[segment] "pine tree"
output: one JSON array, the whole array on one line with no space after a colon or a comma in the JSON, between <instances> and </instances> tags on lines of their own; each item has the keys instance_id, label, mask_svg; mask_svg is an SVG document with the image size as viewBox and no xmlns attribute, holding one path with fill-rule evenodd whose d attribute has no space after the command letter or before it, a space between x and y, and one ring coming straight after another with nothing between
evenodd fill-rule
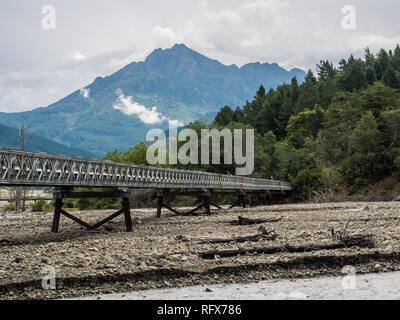
<instances>
[{"instance_id":1,"label":"pine tree","mask_svg":"<svg viewBox=\"0 0 400 320\"><path fill-rule=\"evenodd\" d=\"M389 56L387 52L383 49L381 49L377 55L378 59L377 59L380 65L381 65L381 69L383 73L385 72L387 67L389 66L390 62Z\"/></svg>"},{"instance_id":2,"label":"pine tree","mask_svg":"<svg viewBox=\"0 0 400 320\"><path fill-rule=\"evenodd\" d=\"M386 69L386 70L383 77L383 83L388 86L392 88L400 88L400 81L396 75L396 74L392 66L389 65Z\"/></svg>"},{"instance_id":3,"label":"pine tree","mask_svg":"<svg viewBox=\"0 0 400 320\"><path fill-rule=\"evenodd\" d=\"M365 56L364 54L366 64L368 65L366 66L372 66L374 63L375 59L374 55L370 52L370 50L368 46L365 50Z\"/></svg>"},{"instance_id":4,"label":"pine tree","mask_svg":"<svg viewBox=\"0 0 400 320\"><path fill-rule=\"evenodd\" d=\"M326 60L327 61L320 61L320 64L317 64L316 68L317 72L318 78L320 81L325 81L329 79L333 79L334 78L336 74L336 70L333 66L333 64Z\"/></svg>"},{"instance_id":5,"label":"pine tree","mask_svg":"<svg viewBox=\"0 0 400 320\"><path fill-rule=\"evenodd\" d=\"M372 66L368 66L366 70L366 80L369 85L373 85L376 80L377 80L374 68Z\"/></svg>"},{"instance_id":6,"label":"pine tree","mask_svg":"<svg viewBox=\"0 0 400 320\"><path fill-rule=\"evenodd\" d=\"M227 125L231 122L235 120L235 114L233 110L228 106L225 106L220 110L215 118L215 122L223 126Z\"/></svg>"},{"instance_id":7,"label":"pine tree","mask_svg":"<svg viewBox=\"0 0 400 320\"><path fill-rule=\"evenodd\" d=\"M262 98L264 97L266 92L265 93L265 89L263 85L260 85L260 86L256 94L256 97Z\"/></svg>"}]
</instances>

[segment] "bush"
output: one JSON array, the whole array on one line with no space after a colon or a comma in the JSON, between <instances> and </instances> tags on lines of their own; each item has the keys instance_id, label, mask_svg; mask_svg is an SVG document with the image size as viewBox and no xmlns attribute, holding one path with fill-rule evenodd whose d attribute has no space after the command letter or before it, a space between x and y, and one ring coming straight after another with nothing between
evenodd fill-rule
<instances>
[{"instance_id":1,"label":"bush","mask_svg":"<svg viewBox=\"0 0 400 320\"><path fill-rule=\"evenodd\" d=\"M288 180L286 179L294 180L298 173L303 169L309 168L314 166L314 155L306 149L296 149L290 146L286 143L278 143L276 146L275 156L277 160L277 167L275 175L275 178L282 180Z\"/></svg>"},{"instance_id":2,"label":"bush","mask_svg":"<svg viewBox=\"0 0 400 320\"><path fill-rule=\"evenodd\" d=\"M77 199L75 205L79 210L93 210L108 209L112 209L116 207L116 204L117 200L108 198L102 199L96 199L80 198L82 199Z\"/></svg>"},{"instance_id":3,"label":"bush","mask_svg":"<svg viewBox=\"0 0 400 320\"><path fill-rule=\"evenodd\" d=\"M16 207L15 203L8 203L10 204L5 204L7 205L3 206L2 210L6 212L16 211Z\"/></svg>"},{"instance_id":4,"label":"bush","mask_svg":"<svg viewBox=\"0 0 400 320\"><path fill-rule=\"evenodd\" d=\"M63 207L66 208L73 208L75 207L75 203L74 200L70 199L63 199ZM54 204L53 205L54 207Z\"/></svg>"},{"instance_id":5,"label":"bush","mask_svg":"<svg viewBox=\"0 0 400 320\"><path fill-rule=\"evenodd\" d=\"M338 187L341 183L341 178L340 173L337 167L331 167L329 168L325 168L323 169L322 178L322 183L324 188L329 189L334 189Z\"/></svg>"},{"instance_id":6,"label":"bush","mask_svg":"<svg viewBox=\"0 0 400 320\"><path fill-rule=\"evenodd\" d=\"M295 192L299 195L304 196L309 196L311 192L323 186L323 171L320 169L304 169L300 170L294 180L292 181Z\"/></svg>"},{"instance_id":7,"label":"bush","mask_svg":"<svg viewBox=\"0 0 400 320\"><path fill-rule=\"evenodd\" d=\"M85 198L81 198L76 201L76 207L80 210L87 210L92 208L93 206L93 201L90 199Z\"/></svg>"},{"instance_id":8,"label":"bush","mask_svg":"<svg viewBox=\"0 0 400 320\"><path fill-rule=\"evenodd\" d=\"M400 156L398 156L394 161L394 166L396 170L396 174L399 179L400 177Z\"/></svg>"},{"instance_id":9,"label":"bush","mask_svg":"<svg viewBox=\"0 0 400 320\"><path fill-rule=\"evenodd\" d=\"M355 155L343 161L340 168L341 175L343 180L346 184L350 195L355 193L362 187L370 183L376 182L384 177L388 174L390 174L393 167L393 160L388 154L380 154L370 153L363 155Z\"/></svg>"},{"instance_id":10,"label":"bush","mask_svg":"<svg viewBox=\"0 0 400 320\"><path fill-rule=\"evenodd\" d=\"M99 199L95 200L94 205L93 204L94 209L112 209L116 207L116 205L117 199L107 198L103 198L105 199Z\"/></svg>"},{"instance_id":11,"label":"bush","mask_svg":"<svg viewBox=\"0 0 400 320\"><path fill-rule=\"evenodd\" d=\"M45 212L52 209L51 203L50 205L46 200L42 199L38 200L37 200L31 204L31 208L33 212Z\"/></svg>"}]
</instances>

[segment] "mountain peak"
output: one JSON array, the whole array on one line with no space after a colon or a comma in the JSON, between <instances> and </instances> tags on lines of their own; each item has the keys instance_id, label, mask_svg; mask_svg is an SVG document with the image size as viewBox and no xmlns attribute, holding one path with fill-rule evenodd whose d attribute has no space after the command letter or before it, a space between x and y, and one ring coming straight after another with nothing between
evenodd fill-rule
<instances>
[{"instance_id":1,"label":"mountain peak","mask_svg":"<svg viewBox=\"0 0 400 320\"><path fill-rule=\"evenodd\" d=\"M186 49L190 50L185 44L181 43L182 44L175 44L171 49L171 50Z\"/></svg>"},{"instance_id":2,"label":"mountain peak","mask_svg":"<svg viewBox=\"0 0 400 320\"><path fill-rule=\"evenodd\" d=\"M158 48L154 50L150 54L146 59L146 61L150 58L157 57L163 55L173 54L177 54L185 52L196 52L183 44L175 44L175 45L171 47L166 49Z\"/></svg>"},{"instance_id":3,"label":"mountain peak","mask_svg":"<svg viewBox=\"0 0 400 320\"><path fill-rule=\"evenodd\" d=\"M79 90L46 108L36 109L28 113L10 114L0 113L0 123L6 123L15 127L25 120L31 123L33 132L65 144L73 144L101 156L113 149L125 150L144 138L144 134L151 126L142 121L143 116L155 115L165 119L171 119L187 122L202 118L213 118L223 105L229 105L233 107L245 104L259 88L261 84L268 90L284 83L289 83L293 77L297 77L299 83L304 81L305 73L297 69L290 72L272 63L252 63L239 68L235 65L227 66L196 51L183 44L176 44L166 49L159 48L153 51L144 62L133 62L109 76L103 78L99 77L88 87L91 95L86 97ZM126 98L121 100L121 96L115 93L120 90ZM162 128L167 125L166 121L156 125ZM120 123L127 124L123 126L115 125ZM55 125L59 130L53 130ZM126 109L130 112L120 111Z\"/></svg>"}]
</instances>

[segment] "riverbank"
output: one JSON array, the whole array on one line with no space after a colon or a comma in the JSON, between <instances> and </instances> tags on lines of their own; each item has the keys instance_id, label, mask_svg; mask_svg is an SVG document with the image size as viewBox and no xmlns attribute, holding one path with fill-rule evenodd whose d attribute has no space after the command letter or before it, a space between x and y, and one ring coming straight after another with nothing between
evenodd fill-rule
<instances>
[{"instance_id":1,"label":"riverbank","mask_svg":"<svg viewBox=\"0 0 400 320\"><path fill-rule=\"evenodd\" d=\"M164 288L178 288L187 286L238 283L252 283L274 279L293 279L323 276L343 276L342 269L345 265L352 265L360 273L400 271L400 203L378 203L337 203L284 205L243 209L239 208L219 211L211 216L173 216L164 210L161 219L155 219L155 209L132 210L134 229L132 233L124 233L124 222L122 217L96 231L88 232L70 220L62 218L59 234L50 234L52 214L33 214L25 216L5 215L0 216L0 299L50 299ZM375 248L350 248L299 253L287 253L248 255L206 260L199 257L200 252L213 249L253 248L263 246L331 241L331 229L342 230L347 227L348 234L372 234L375 242ZM234 236L255 233L260 225L234 226L230 223L240 215L250 218L283 218L277 222L262 224L268 229L274 230L278 236L275 240L265 239L255 242L213 244L182 241L180 236ZM56 273L57 290L42 290L43 267L52 266ZM92 223L109 215L111 211L98 210L92 211L73 212L77 217Z\"/></svg>"},{"instance_id":2,"label":"riverbank","mask_svg":"<svg viewBox=\"0 0 400 320\"><path fill-rule=\"evenodd\" d=\"M393 272L391 273L377 273L371 274L336 277L322 277L305 279L283 280L267 280L256 283L205 285L180 288L146 290L113 294L99 295L74 298L74 300L219 300L222 296L224 300L400 300L400 272Z\"/></svg>"}]
</instances>

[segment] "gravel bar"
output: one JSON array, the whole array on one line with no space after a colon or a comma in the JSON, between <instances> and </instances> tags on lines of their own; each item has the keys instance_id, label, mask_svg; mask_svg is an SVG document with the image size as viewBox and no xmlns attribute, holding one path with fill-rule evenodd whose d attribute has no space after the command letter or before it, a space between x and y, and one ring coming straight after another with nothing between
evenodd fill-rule
<instances>
[{"instance_id":1,"label":"gravel bar","mask_svg":"<svg viewBox=\"0 0 400 320\"><path fill-rule=\"evenodd\" d=\"M305 204L270 206L242 209L220 210L211 216L174 216L164 210L161 219L155 219L155 209L132 210L134 232L128 233L124 232L125 225L122 216L95 231L87 231L63 216L60 222L60 234L50 234L52 214L0 214L0 299L53 299L163 288L179 288L188 286L237 283L249 283L275 279L291 279L341 275L344 266L353 265L358 274L376 272L400 271L400 203L349 203ZM331 228L342 231L346 226L349 234L373 234L375 242L375 248L351 248L302 253L281 253L270 255L251 255L205 260L199 257L198 252L217 249L250 248L288 243L297 244L331 241ZM210 236L235 236L255 233L260 225L234 226L229 222L240 216L251 218L271 218L282 217L281 221L263 224L266 228L273 229L280 236L275 240L262 239L258 242L213 244L182 241L179 236L205 237ZM91 224L104 218L112 212L111 210L73 211L76 216ZM42 289L43 268L51 266L56 272L56 290L46 290Z\"/></svg>"}]
</instances>

